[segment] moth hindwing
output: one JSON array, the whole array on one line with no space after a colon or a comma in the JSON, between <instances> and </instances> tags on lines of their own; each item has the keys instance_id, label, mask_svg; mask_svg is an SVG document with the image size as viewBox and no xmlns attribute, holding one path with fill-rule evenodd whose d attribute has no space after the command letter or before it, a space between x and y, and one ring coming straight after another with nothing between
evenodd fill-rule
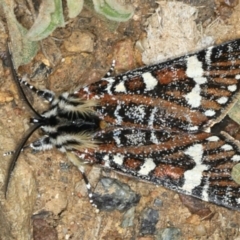
<instances>
[{"instance_id":1,"label":"moth hindwing","mask_svg":"<svg viewBox=\"0 0 240 240\"><path fill-rule=\"evenodd\" d=\"M222 131L217 134L210 133L211 127L223 119L229 109L234 105L240 95L240 40L235 40L218 46L208 48L193 54L186 55L169 61L141 68L113 77L105 77L97 82L81 88L73 93L65 92L58 96L48 90L40 90L35 89L20 79L20 81L32 89L39 95L49 101L50 106L48 110L32 119L35 128L41 127L45 135L28 146L34 150L46 150L55 147L71 156L71 160L83 173L82 166L75 157L83 158L85 162L100 164L111 169L162 185L178 192L186 194L233 209L240 209L240 186L231 177L232 168L240 161L240 143ZM24 140L17 151L25 146ZM19 155L14 155L14 162ZM12 164L11 172L15 164Z\"/></svg>"}]
</instances>

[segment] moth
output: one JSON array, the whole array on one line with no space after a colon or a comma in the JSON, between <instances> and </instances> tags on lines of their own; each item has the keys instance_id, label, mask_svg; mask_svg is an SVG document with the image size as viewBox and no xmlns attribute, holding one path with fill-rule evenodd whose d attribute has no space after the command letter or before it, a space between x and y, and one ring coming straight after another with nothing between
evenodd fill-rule
<instances>
[{"instance_id":1,"label":"moth","mask_svg":"<svg viewBox=\"0 0 240 240\"><path fill-rule=\"evenodd\" d=\"M84 164L98 164L106 168L157 184L178 192L185 194L232 209L240 210L240 186L231 177L232 168L240 161L240 143L224 132L211 133L212 126L221 121L240 96L240 39L238 39L191 54L157 64L136 69L113 77L108 74L97 82L84 86L73 92L65 92L59 95L49 90L39 90L18 77L11 60L11 66L15 81L19 88L20 93L31 109L34 115L30 120L33 125L26 134L12 156L6 183L6 190L17 159L22 150L28 147L35 151L43 151L55 148L65 153L68 157L80 170L87 185L91 202L94 204L90 185L84 173ZM40 114L31 105L23 92L22 85L25 85L38 95L49 102L49 108ZM45 134L40 138L27 145L27 140L40 127Z\"/></svg>"}]
</instances>

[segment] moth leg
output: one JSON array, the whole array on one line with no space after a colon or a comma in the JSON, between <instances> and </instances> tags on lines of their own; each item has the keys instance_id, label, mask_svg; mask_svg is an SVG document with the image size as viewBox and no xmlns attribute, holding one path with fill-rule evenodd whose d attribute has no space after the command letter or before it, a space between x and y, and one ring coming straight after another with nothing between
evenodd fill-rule
<instances>
[{"instance_id":1,"label":"moth leg","mask_svg":"<svg viewBox=\"0 0 240 240\"><path fill-rule=\"evenodd\" d=\"M113 60L110 68L106 74L105 74L103 78L106 78L111 76L115 68L115 64L116 62L117 61Z\"/></svg>"},{"instance_id":2,"label":"moth leg","mask_svg":"<svg viewBox=\"0 0 240 240\"><path fill-rule=\"evenodd\" d=\"M55 97L55 96L54 92L51 91L47 89L41 90L36 88L32 85L27 82L25 77L21 78L18 77L18 81L21 82L19 83L27 87L33 92L44 99L49 102L52 102Z\"/></svg>"},{"instance_id":3,"label":"moth leg","mask_svg":"<svg viewBox=\"0 0 240 240\"><path fill-rule=\"evenodd\" d=\"M46 135L29 144L29 147L35 152L43 151L52 149L54 147L50 140L50 137Z\"/></svg>"},{"instance_id":4,"label":"moth leg","mask_svg":"<svg viewBox=\"0 0 240 240\"><path fill-rule=\"evenodd\" d=\"M3 156L7 156L12 155L16 152L14 151L9 151L4 153L3 152ZM23 151L27 148L29 148L29 145L27 145L23 147L21 151Z\"/></svg>"},{"instance_id":5,"label":"moth leg","mask_svg":"<svg viewBox=\"0 0 240 240\"><path fill-rule=\"evenodd\" d=\"M75 154L69 151L66 151L67 156L72 163L78 168L81 173L87 189L89 200L92 205L93 206L97 208L97 206L94 202L93 197L93 193L91 185L86 176L84 169L84 165ZM54 147L54 144L50 142L52 141L51 140L49 136L46 135L33 142L28 146L35 151L43 151L51 149ZM59 148L60 151L65 152L65 148L62 148L62 145L60 150ZM55 146L55 147L59 147L57 146Z\"/></svg>"},{"instance_id":6,"label":"moth leg","mask_svg":"<svg viewBox=\"0 0 240 240\"><path fill-rule=\"evenodd\" d=\"M30 148L35 152L43 151L52 149L53 148L53 144L50 142L50 138L46 135L42 137L33 142L28 145L24 146L21 151L23 151L28 148ZM14 151L9 151L4 153L3 152L3 156L7 156L12 155L16 152Z\"/></svg>"},{"instance_id":7,"label":"moth leg","mask_svg":"<svg viewBox=\"0 0 240 240\"><path fill-rule=\"evenodd\" d=\"M97 208L98 209L97 205L94 202L94 193L93 193L91 185L85 173L84 168L84 163L82 163L79 159L73 152L68 151L66 152L67 156L72 163L78 168L82 175L84 181L86 185L87 190L89 199L89 201L93 207Z\"/></svg>"},{"instance_id":8,"label":"moth leg","mask_svg":"<svg viewBox=\"0 0 240 240\"><path fill-rule=\"evenodd\" d=\"M43 98L49 102L51 102L54 100L55 96L54 92L51 91L46 89L44 90L40 90L36 88L30 84L26 81L26 77L20 78L22 77L19 77L14 65L14 61L13 61L10 43L8 43L8 53L10 61L10 65L12 72L13 78L16 83L21 95L23 95L23 98L27 103L33 111L33 112L37 113L31 106L24 93L20 86L20 85L24 85L30 89L32 91L39 96ZM37 116L39 115L37 114L36 114Z\"/></svg>"}]
</instances>

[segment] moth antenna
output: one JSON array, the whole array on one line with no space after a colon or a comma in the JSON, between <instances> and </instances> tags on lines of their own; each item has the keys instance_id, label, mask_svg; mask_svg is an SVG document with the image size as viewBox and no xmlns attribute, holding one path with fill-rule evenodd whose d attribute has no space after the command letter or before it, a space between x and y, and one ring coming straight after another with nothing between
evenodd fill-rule
<instances>
[{"instance_id":1,"label":"moth antenna","mask_svg":"<svg viewBox=\"0 0 240 240\"><path fill-rule=\"evenodd\" d=\"M6 198L9 182L10 182L11 174L12 173L14 169L19 156L21 152L24 147L24 146L29 138L42 124L36 124L29 128L28 130L24 137L18 146L11 159L8 171L7 172L6 179L5 183L6 183L4 191L5 197Z\"/></svg>"},{"instance_id":2,"label":"moth antenna","mask_svg":"<svg viewBox=\"0 0 240 240\"><path fill-rule=\"evenodd\" d=\"M8 43L8 53L7 53L8 55L11 71L13 78L14 81L18 89L19 93L21 97L26 103L28 106L37 117L42 118L42 117L33 107L27 98L21 86L18 75L17 74L16 70L14 66L12 55L10 48L10 43Z\"/></svg>"},{"instance_id":3,"label":"moth antenna","mask_svg":"<svg viewBox=\"0 0 240 240\"><path fill-rule=\"evenodd\" d=\"M113 60L110 68L106 74L105 74L103 78L105 78L110 77L113 72L115 68L115 64L116 62L117 61Z\"/></svg>"}]
</instances>

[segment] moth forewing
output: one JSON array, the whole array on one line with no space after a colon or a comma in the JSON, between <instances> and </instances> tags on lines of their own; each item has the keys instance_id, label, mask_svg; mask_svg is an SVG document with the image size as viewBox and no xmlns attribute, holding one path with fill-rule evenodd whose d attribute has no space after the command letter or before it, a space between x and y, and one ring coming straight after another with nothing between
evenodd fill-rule
<instances>
[{"instance_id":1,"label":"moth forewing","mask_svg":"<svg viewBox=\"0 0 240 240\"><path fill-rule=\"evenodd\" d=\"M230 42L165 62L127 72L115 77L107 78L101 80L84 88L80 89L79 96L88 99L98 99L99 104L96 108L97 113L104 121L117 128L104 131L98 136L102 141L95 154L96 162L120 172L163 185L179 192L195 196L206 201L210 201L220 205L234 209L239 209L239 184L233 181L231 175L232 167L239 162L240 153L238 144L226 134L219 133L215 135L211 133L211 127L222 119L239 98L240 78L240 39ZM227 188L227 182L231 187Z\"/></svg>"}]
</instances>

